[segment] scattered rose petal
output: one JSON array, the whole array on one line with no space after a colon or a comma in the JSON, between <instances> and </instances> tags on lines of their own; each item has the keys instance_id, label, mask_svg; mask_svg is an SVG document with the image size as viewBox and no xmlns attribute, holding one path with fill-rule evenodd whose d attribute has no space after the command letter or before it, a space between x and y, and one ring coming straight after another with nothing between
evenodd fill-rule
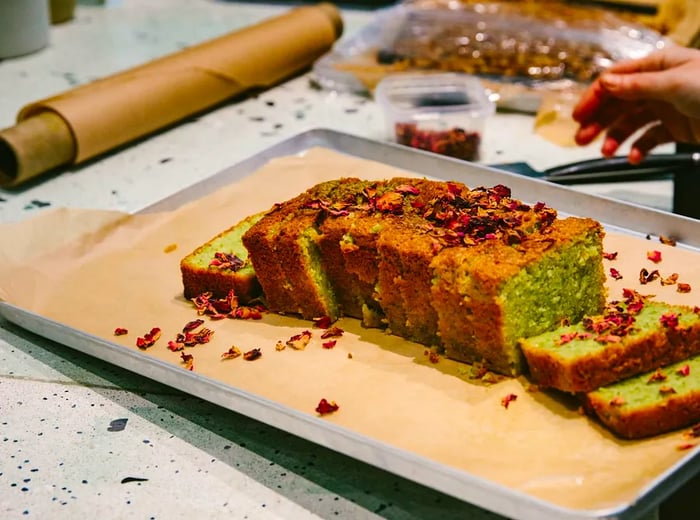
<instances>
[{"instance_id":1,"label":"scattered rose petal","mask_svg":"<svg viewBox=\"0 0 700 520\"><path fill-rule=\"evenodd\" d=\"M673 273L666 278L662 277L661 276L660 282L662 286L672 285L676 283L679 276L678 273Z\"/></svg>"},{"instance_id":2,"label":"scattered rose petal","mask_svg":"<svg viewBox=\"0 0 700 520\"><path fill-rule=\"evenodd\" d=\"M621 396L617 396L611 400L609 404L612 406L621 406L625 404L625 400Z\"/></svg>"},{"instance_id":3,"label":"scattered rose petal","mask_svg":"<svg viewBox=\"0 0 700 520\"><path fill-rule=\"evenodd\" d=\"M197 328L204 323L204 319L197 319L189 322L183 327L182 331L184 332L188 332L192 331Z\"/></svg>"},{"instance_id":4,"label":"scattered rose petal","mask_svg":"<svg viewBox=\"0 0 700 520\"><path fill-rule=\"evenodd\" d=\"M138 337L136 341L136 346L141 349L146 349L154 345L157 340L161 337L161 329L157 327L154 327L147 333L142 337Z\"/></svg>"},{"instance_id":5,"label":"scattered rose petal","mask_svg":"<svg viewBox=\"0 0 700 520\"><path fill-rule=\"evenodd\" d=\"M251 350L244 353L243 356L244 360L249 361L253 361L258 359L262 356L262 352L260 348L255 348Z\"/></svg>"},{"instance_id":6,"label":"scattered rose petal","mask_svg":"<svg viewBox=\"0 0 700 520\"><path fill-rule=\"evenodd\" d=\"M645 267L640 270L639 282L644 285L653 281L658 278L660 275L658 270L654 270L650 273Z\"/></svg>"},{"instance_id":7,"label":"scattered rose petal","mask_svg":"<svg viewBox=\"0 0 700 520\"><path fill-rule=\"evenodd\" d=\"M661 262L662 258L661 251L656 250L652 250L647 252L647 259L653 262L653 263L657 263Z\"/></svg>"},{"instance_id":8,"label":"scattered rose petal","mask_svg":"<svg viewBox=\"0 0 700 520\"><path fill-rule=\"evenodd\" d=\"M322 398L315 409L315 411L321 415L329 414L335 412L339 409L339 405L334 401L329 401L324 398Z\"/></svg>"},{"instance_id":9,"label":"scattered rose petal","mask_svg":"<svg viewBox=\"0 0 700 520\"><path fill-rule=\"evenodd\" d=\"M318 328L323 329L327 329L331 326L332 320L330 316L320 316L322 317L313 318L314 325Z\"/></svg>"},{"instance_id":10,"label":"scattered rose petal","mask_svg":"<svg viewBox=\"0 0 700 520\"><path fill-rule=\"evenodd\" d=\"M308 329L298 334L291 337L286 341L286 345L295 350L304 350L309 343L312 336L312 334Z\"/></svg>"},{"instance_id":11,"label":"scattered rose petal","mask_svg":"<svg viewBox=\"0 0 700 520\"><path fill-rule=\"evenodd\" d=\"M241 350L237 347L238 346L232 345L228 350L221 355L222 358L226 360L230 359L234 359L242 355L242 354Z\"/></svg>"},{"instance_id":12,"label":"scattered rose petal","mask_svg":"<svg viewBox=\"0 0 700 520\"><path fill-rule=\"evenodd\" d=\"M344 331L344 330L336 326L332 326L323 332L321 336L322 339L325 339L333 337L339 337L343 335Z\"/></svg>"},{"instance_id":13,"label":"scattered rose petal","mask_svg":"<svg viewBox=\"0 0 700 520\"><path fill-rule=\"evenodd\" d=\"M691 288L690 284L686 283L678 283L677 286L677 292L682 293L687 293L691 292Z\"/></svg>"},{"instance_id":14,"label":"scattered rose petal","mask_svg":"<svg viewBox=\"0 0 700 520\"><path fill-rule=\"evenodd\" d=\"M322 343L322 347L325 349L330 349L334 348L337 342L336 340L329 340L331 341L324 342Z\"/></svg>"},{"instance_id":15,"label":"scattered rose petal","mask_svg":"<svg viewBox=\"0 0 700 520\"><path fill-rule=\"evenodd\" d=\"M116 329L115 327L114 334L116 336L120 336L128 334L128 330L125 328L117 327Z\"/></svg>"},{"instance_id":16,"label":"scattered rose petal","mask_svg":"<svg viewBox=\"0 0 700 520\"><path fill-rule=\"evenodd\" d=\"M194 370L194 359L193 355L189 354L183 353L181 354L181 358L184 365L187 370L192 371Z\"/></svg>"},{"instance_id":17,"label":"scattered rose petal","mask_svg":"<svg viewBox=\"0 0 700 520\"><path fill-rule=\"evenodd\" d=\"M511 402L517 400L517 395L512 393L505 395L501 400L501 403L504 408L508 409L509 406Z\"/></svg>"},{"instance_id":18,"label":"scattered rose petal","mask_svg":"<svg viewBox=\"0 0 700 520\"><path fill-rule=\"evenodd\" d=\"M678 315L672 312L668 312L664 314L659 318L660 323L665 327L669 328L674 329L678 326L679 321L678 319Z\"/></svg>"},{"instance_id":19,"label":"scattered rose petal","mask_svg":"<svg viewBox=\"0 0 700 520\"><path fill-rule=\"evenodd\" d=\"M659 369L654 372L650 377L647 382L648 383L663 381L667 380L667 376Z\"/></svg>"},{"instance_id":20,"label":"scattered rose petal","mask_svg":"<svg viewBox=\"0 0 700 520\"><path fill-rule=\"evenodd\" d=\"M618 252L613 252L607 253L609 252L603 252L603 258L609 260L614 260L617 258L618 254Z\"/></svg>"},{"instance_id":21,"label":"scattered rose petal","mask_svg":"<svg viewBox=\"0 0 700 520\"><path fill-rule=\"evenodd\" d=\"M610 268L609 273L610 271L610 275L613 279L618 280L622 279L623 277L618 270L614 268Z\"/></svg>"},{"instance_id":22,"label":"scattered rose petal","mask_svg":"<svg viewBox=\"0 0 700 520\"><path fill-rule=\"evenodd\" d=\"M690 368L687 364L677 369L676 372L679 375L686 377L690 374Z\"/></svg>"}]
</instances>

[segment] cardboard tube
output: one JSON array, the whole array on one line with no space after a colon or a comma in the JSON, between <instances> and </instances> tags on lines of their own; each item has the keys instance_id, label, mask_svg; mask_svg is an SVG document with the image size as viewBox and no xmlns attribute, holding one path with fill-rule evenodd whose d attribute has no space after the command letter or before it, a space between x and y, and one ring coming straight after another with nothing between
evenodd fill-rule
<instances>
[{"instance_id":1,"label":"cardboard tube","mask_svg":"<svg viewBox=\"0 0 700 520\"><path fill-rule=\"evenodd\" d=\"M16 126L0 131L0 186L13 186L54 168L84 161L208 109L249 89L269 87L305 69L330 48L343 31L339 12L332 4L297 7L282 15L76 88L53 97L26 105L18 114Z\"/></svg>"}]
</instances>

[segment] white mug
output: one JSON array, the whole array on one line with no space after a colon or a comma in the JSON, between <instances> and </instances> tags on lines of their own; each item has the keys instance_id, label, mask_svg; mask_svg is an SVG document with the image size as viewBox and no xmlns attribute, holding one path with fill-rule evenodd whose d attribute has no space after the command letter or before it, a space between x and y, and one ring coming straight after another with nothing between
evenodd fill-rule
<instances>
[{"instance_id":1,"label":"white mug","mask_svg":"<svg viewBox=\"0 0 700 520\"><path fill-rule=\"evenodd\" d=\"M0 59L16 57L37 51L45 47L49 41L49 2L45 0L0 0Z\"/></svg>"}]
</instances>

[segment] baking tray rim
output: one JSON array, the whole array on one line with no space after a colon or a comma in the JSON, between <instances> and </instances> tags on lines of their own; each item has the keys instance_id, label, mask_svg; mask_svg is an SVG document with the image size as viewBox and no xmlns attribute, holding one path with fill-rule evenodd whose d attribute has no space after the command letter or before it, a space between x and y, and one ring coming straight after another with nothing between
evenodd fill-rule
<instances>
[{"instance_id":1,"label":"baking tray rim","mask_svg":"<svg viewBox=\"0 0 700 520\"><path fill-rule=\"evenodd\" d=\"M443 464L284 406L251 393L143 354L44 317L4 301L0 301L0 317L38 335L172 387L384 470L496 513L521 520L538 520L543 517L567 520L608 519L632 520L654 509L664 499L700 470L692 467L700 458L700 446L690 450L688 454L647 484L633 501L613 508L593 510L566 508L495 482ZM548 182L389 143L383 143L329 129L311 129L288 138L172 195L139 210L137 214L171 210L251 174L272 158L303 153L314 147L323 147L360 158L374 160L431 177L464 181L461 175L480 173L480 180L494 179L517 188L535 186L538 193L552 194L587 205L610 210L605 215L612 224L601 218L604 228L639 235L646 234L642 228L631 229L619 225L620 211L634 213L633 222L639 224L653 220L656 226L652 232L659 235L680 236L673 231L681 231L681 245L700 251L700 222L689 218L581 192Z\"/></svg>"}]
</instances>

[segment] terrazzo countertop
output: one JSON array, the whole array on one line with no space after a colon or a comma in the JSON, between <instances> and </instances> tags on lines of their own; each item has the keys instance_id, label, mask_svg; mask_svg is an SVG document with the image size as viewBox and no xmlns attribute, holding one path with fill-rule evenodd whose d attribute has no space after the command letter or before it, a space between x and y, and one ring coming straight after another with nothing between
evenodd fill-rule
<instances>
[{"instance_id":1,"label":"terrazzo countertop","mask_svg":"<svg viewBox=\"0 0 700 520\"><path fill-rule=\"evenodd\" d=\"M41 338L0 319L0 518L293 518L494 519L500 517L136 375ZM374 101L353 95L324 92L312 87L308 76L298 77L260 94L231 103L89 163L37 181L16 190L0 190L0 222L22 221L53 207L97 208L134 212L210 176L286 138L312 128L323 127L381 140L384 121ZM78 5L74 21L51 27L51 46L33 55L0 62L0 127L11 126L20 106L286 11L291 3L252 3L205 0L124 0L104 6ZM488 163L526 161L538 169L599 155L596 148L560 148L532 134L532 116L500 113L486 124L482 161ZM662 181L613 185L589 185L580 189L670 209L670 186ZM344 8L345 37L372 19L372 10Z\"/></svg>"}]
</instances>

